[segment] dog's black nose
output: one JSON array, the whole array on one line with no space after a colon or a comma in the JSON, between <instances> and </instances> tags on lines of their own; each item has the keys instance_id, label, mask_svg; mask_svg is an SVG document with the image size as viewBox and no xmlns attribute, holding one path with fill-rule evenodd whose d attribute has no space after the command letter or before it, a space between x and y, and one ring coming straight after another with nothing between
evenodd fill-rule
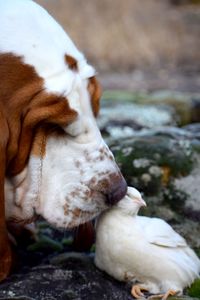
<instances>
[{"instance_id":1,"label":"dog's black nose","mask_svg":"<svg viewBox=\"0 0 200 300\"><path fill-rule=\"evenodd\" d=\"M122 175L118 181L114 181L111 187L111 188L110 192L106 195L106 204L110 205L114 205L115 204L125 196L127 192L127 184L124 178L123 179Z\"/></svg>"}]
</instances>

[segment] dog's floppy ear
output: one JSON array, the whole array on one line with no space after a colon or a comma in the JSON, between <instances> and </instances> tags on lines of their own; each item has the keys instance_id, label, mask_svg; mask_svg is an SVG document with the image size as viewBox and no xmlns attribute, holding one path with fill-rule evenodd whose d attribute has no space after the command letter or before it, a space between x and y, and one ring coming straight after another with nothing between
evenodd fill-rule
<instances>
[{"instance_id":1,"label":"dog's floppy ear","mask_svg":"<svg viewBox=\"0 0 200 300\"><path fill-rule=\"evenodd\" d=\"M88 221L88 222L78 226L75 231L74 238L72 246L75 251L83 252L88 251L90 251L91 247L95 241L95 233L94 226L92 221Z\"/></svg>"},{"instance_id":2,"label":"dog's floppy ear","mask_svg":"<svg viewBox=\"0 0 200 300\"><path fill-rule=\"evenodd\" d=\"M6 166L6 149L8 138L8 128L0 105L0 281L1 281L6 278L10 271L11 265L11 251L9 243L6 225L5 216L5 209L4 188L4 182Z\"/></svg>"},{"instance_id":3,"label":"dog's floppy ear","mask_svg":"<svg viewBox=\"0 0 200 300\"><path fill-rule=\"evenodd\" d=\"M45 91L41 91L32 100L27 108L22 121L21 122L20 134L19 138L17 142L18 146L17 152L15 156L9 163L7 173L12 176L13 176L21 172L27 163L33 142L36 131L45 124L50 124L57 125L61 127L64 127L73 122L77 115L77 112L70 108L67 99L64 97L51 94L47 94ZM16 142L11 143L16 145Z\"/></svg>"},{"instance_id":4,"label":"dog's floppy ear","mask_svg":"<svg viewBox=\"0 0 200 300\"><path fill-rule=\"evenodd\" d=\"M90 93L92 109L95 116L96 117L98 116L100 104L101 91L101 87L98 81L94 75L93 77L89 78L88 89L89 93Z\"/></svg>"}]
</instances>

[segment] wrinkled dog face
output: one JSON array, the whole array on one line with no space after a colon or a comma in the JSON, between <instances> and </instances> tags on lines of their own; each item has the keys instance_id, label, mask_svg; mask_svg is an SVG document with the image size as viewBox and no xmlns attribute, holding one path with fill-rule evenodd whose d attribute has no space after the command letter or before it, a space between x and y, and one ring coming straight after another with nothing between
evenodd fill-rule
<instances>
[{"instance_id":1,"label":"wrinkled dog face","mask_svg":"<svg viewBox=\"0 0 200 300\"><path fill-rule=\"evenodd\" d=\"M37 155L33 149L27 168L6 183L6 216L8 220L23 221L29 221L37 214L41 215L52 224L58 227L70 228L85 222L93 218L103 210L123 197L126 192L126 184L115 162L112 154L104 142L98 129L92 108L91 101L91 96L88 89L89 79L81 78L80 73L74 73L74 78L72 92L68 94L66 99L69 103L70 107L78 113L76 119L72 123L61 130L54 130L46 135L45 131L37 137L35 144L40 147Z\"/></svg>"},{"instance_id":2,"label":"wrinkled dog face","mask_svg":"<svg viewBox=\"0 0 200 300\"><path fill-rule=\"evenodd\" d=\"M103 141L95 120L98 108L98 97L94 95L97 88L94 69L87 62L84 56L76 47L70 38L56 21L41 7L32 1L6 1L2 2L4 13L1 17L1 23L3 28L0 47L4 53L11 53L22 62L21 69L26 69L26 74L30 74L30 66L32 77L28 76L28 79L38 83L37 91L29 99L32 104L32 109L40 103L43 108L43 116L33 133L33 140L30 146L32 150L28 155L29 160L25 168L15 168L9 167L15 176L7 179L5 187L6 219L25 222L31 221L35 214L39 214L46 218L50 223L59 227L73 227L92 218L108 206L121 199L126 192L126 184L113 158L112 154ZM63 101L66 110L61 111L52 117L53 111L49 112L47 103L44 99L49 97L59 105ZM46 117L53 127L47 130L42 122ZM41 112L40 106L32 115L33 122ZM21 115L19 126L25 126L23 122L23 115ZM22 163L15 158L13 166ZM22 90L29 90L29 82ZM18 151L24 152L23 145ZM26 111L27 115L29 111L29 105ZM21 103L21 97L17 100ZM58 121L59 118L66 121Z\"/></svg>"}]
</instances>

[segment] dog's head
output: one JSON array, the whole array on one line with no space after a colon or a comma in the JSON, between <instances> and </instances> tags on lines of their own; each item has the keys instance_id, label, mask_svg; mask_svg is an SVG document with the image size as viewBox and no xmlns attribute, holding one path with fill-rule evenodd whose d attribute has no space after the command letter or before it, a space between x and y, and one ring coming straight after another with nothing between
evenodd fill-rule
<instances>
[{"instance_id":1,"label":"dog's head","mask_svg":"<svg viewBox=\"0 0 200 300\"><path fill-rule=\"evenodd\" d=\"M126 184L115 162L113 155L103 140L96 122L96 117L99 109L100 87L95 75L94 69L86 63L84 68L80 68L78 62L70 56L65 56L72 78L70 87L60 98L42 92L37 94L38 99L33 101L32 107L27 112L21 130L18 154L11 162L9 168L11 176L8 177L6 188L6 219L25 222L31 220L35 214L41 215L56 227L70 228L90 220L102 211L122 198L126 192ZM25 158L23 153L28 145L31 153ZM39 98L43 99L38 107L36 103L40 102ZM23 162L27 160L27 164L22 168ZM32 117L36 125L32 126Z\"/></svg>"},{"instance_id":2,"label":"dog's head","mask_svg":"<svg viewBox=\"0 0 200 300\"><path fill-rule=\"evenodd\" d=\"M108 206L122 198L126 192L126 184L115 162L112 154L104 142L97 126L95 118L99 111L100 88L95 76L95 70L89 65L84 57L58 23L42 8L32 1L7 0L1 2L0 19L1 23L0 42L0 103L7 132L7 139L5 143L6 171L7 177L5 187L5 203L6 219L25 222L29 221L37 214L41 215L51 223L59 227L73 227L92 218ZM0 132L0 139L6 140L5 130Z\"/></svg>"}]
</instances>

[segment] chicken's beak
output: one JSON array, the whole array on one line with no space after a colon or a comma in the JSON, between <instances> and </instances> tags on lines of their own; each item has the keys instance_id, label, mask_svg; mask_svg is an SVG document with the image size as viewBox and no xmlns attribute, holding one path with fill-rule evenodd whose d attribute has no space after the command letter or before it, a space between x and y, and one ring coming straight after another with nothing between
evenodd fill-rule
<instances>
[{"instance_id":1,"label":"chicken's beak","mask_svg":"<svg viewBox=\"0 0 200 300\"><path fill-rule=\"evenodd\" d=\"M141 207L146 207L147 206L145 201L141 198L136 198L134 199L140 206Z\"/></svg>"},{"instance_id":2,"label":"chicken's beak","mask_svg":"<svg viewBox=\"0 0 200 300\"><path fill-rule=\"evenodd\" d=\"M141 206L146 207L147 205L145 201L141 198Z\"/></svg>"}]
</instances>

